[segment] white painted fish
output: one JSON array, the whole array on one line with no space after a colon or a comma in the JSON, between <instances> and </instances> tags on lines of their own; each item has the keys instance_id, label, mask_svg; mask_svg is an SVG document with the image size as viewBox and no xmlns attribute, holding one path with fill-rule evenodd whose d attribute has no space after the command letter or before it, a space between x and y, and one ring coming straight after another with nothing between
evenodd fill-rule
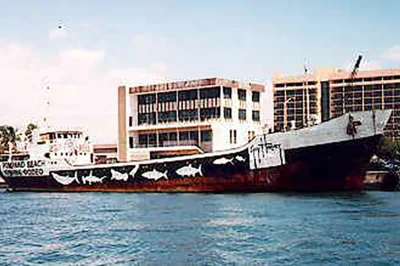
<instances>
[{"instance_id":1,"label":"white painted fish","mask_svg":"<svg viewBox=\"0 0 400 266\"><path fill-rule=\"evenodd\" d=\"M63 185L69 185L73 182L76 181L79 185L79 181L77 177L77 172L75 172L75 176L73 177L59 175L55 173L52 173L52 177L59 183Z\"/></svg>"},{"instance_id":2,"label":"white painted fish","mask_svg":"<svg viewBox=\"0 0 400 266\"><path fill-rule=\"evenodd\" d=\"M238 154L235 158L236 160L242 162L246 161L247 160L243 157L239 155Z\"/></svg>"},{"instance_id":3,"label":"white painted fish","mask_svg":"<svg viewBox=\"0 0 400 266\"><path fill-rule=\"evenodd\" d=\"M200 174L198 175L203 176L201 168L201 164L198 168L191 167L193 166L190 164L187 166L182 167L177 170L176 171L177 174L183 177L186 176L193 176L193 178L196 174Z\"/></svg>"},{"instance_id":4,"label":"white painted fish","mask_svg":"<svg viewBox=\"0 0 400 266\"><path fill-rule=\"evenodd\" d=\"M163 178L168 179L167 175L167 171L163 172L165 173L160 172L155 169L151 170L153 171L149 171L142 174L143 177L149 179L155 180L157 181L159 179L165 177Z\"/></svg>"},{"instance_id":5,"label":"white painted fish","mask_svg":"<svg viewBox=\"0 0 400 266\"><path fill-rule=\"evenodd\" d=\"M134 178L136 173L137 173L138 169L139 169L139 165L135 165L133 169L130 171L129 175L133 177L131 178Z\"/></svg>"},{"instance_id":6,"label":"white painted fish","mask_svg":"<svg viewBox=\"0 0 400 266\"><path fill-rule=\"evenodd\" d=\"M129 177L128 173L121 173L115 170L111 169L111 175L112 173L111 180L126 181L127 181Z\"/></svg>"},{"instance_id":7,"label":"white painted fish","mask_svg":"<svg viewBox=\"0 0 400 266\"><path fill-rule=\"evenodd\" d=\"M90 173L88 176L83 176L82 178L83 184L86 184L86 181L90 186L93 183L102 183L103 179L107 178L105 176L100 178L95 176L94 177L91 170Z\"/></svg>"},{"instance_id":8,"label":"white painted fish","mask_svg":"<svg viewBox=\"0 0 400 266\"><path fill-rule=\"evenodd\" d=\"M224 157L222 158L220 158L213 161L213 164L219 165L223 165L229 163L233 164L233 159L235 158L228 159Z\"/></svg>"}]
</instances>

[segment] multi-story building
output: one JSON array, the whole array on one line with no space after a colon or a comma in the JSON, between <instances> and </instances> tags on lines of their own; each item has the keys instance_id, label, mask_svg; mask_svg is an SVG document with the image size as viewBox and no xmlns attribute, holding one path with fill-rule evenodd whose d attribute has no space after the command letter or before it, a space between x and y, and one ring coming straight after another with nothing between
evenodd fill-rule
<instances>
[{"instance_id":1,"label":"multi-story building","mask_svg":"<svg viewBox=\"0 0 400 266\"><path fill-rule=\"evenodd\" d=\"M117 162L117 144L112 143L114 144L94 144L93 146L94 160L96 164L113 163Z\"/></svg>"},{"instance_id":2,"label":"multi-story building","mask_svg":"<svg viewBox=\"0 0 400 266\"><path fill-rule=\"evenodd\" d=\"M216 78L202 79L133 87L128 88L124 86L119 87L118 97L119 113L119 129L118 152L120 161L138 160L171 156L179 154L189 154L223 150L236 147L244 144L256 134L262 133L263 127L263 113L261 98L265 88L263 85L251 83L242 83L232 80Z\"/></svg>"},{"instance_id":3,"label":"multi-story building","mask_svg":"<svg viewBox=\"0 0 400 266\"><path fill-rule=\"evenodd\" d=\"M276 75L273 79L274 103L274 130L279 131L290 126L299 127L305 126L310 120L324 121L347 112L378 109L392 109L393 113L385 130L386 135L392 138L400 138L400 69L385 69L366 71L359 71L353 80L350 77L350 73L342 70L333 69L329 70L318 71L314 74L281 77Z\"/></svg>"},{"instance_id":4,"label":"multi-story building","mask_svg":"<svg viewBox=\"0 0 400 266\"><path fill-rule=\"evenodd\" d=\"M292 128L299 128L311 123L311 119L315 119L319 120L320 108L320 102L319 104L320 94L319 85L317 81L317 77L315 75L307 74L297 76L280 77L276 76L273 79L274 107L274 131L283 131Z\"/></svg>"}]
</instances>

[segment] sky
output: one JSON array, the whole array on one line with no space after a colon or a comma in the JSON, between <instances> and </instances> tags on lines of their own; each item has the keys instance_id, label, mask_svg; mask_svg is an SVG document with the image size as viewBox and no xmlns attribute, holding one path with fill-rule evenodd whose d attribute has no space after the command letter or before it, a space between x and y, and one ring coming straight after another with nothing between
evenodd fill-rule
<instances>
[{"instance_id":1,"label":"sky","mask_svg":"<svg viewBox=\"0 0 400 266\"><path fill-rule=\"evenodd\" d=\"M212 77L221 77L266 84L268 97L271 93L271 79L274 73L301 74L305 63L310 71L326 67L350 69L359 54L363 55L362 69L391 68L400 68L400 1L321 0L227 1L161 1L137 1L133 0L121 1L50 0L46 1L0 0L0 124L8 124L21 129L31 121L44 127L43 118L47 117L47 126L54 128L72 128L84 130L97 143L115 143L117 139L117 89L119 85L135 86L143 84Z\"/></svg>"}]
</instances>

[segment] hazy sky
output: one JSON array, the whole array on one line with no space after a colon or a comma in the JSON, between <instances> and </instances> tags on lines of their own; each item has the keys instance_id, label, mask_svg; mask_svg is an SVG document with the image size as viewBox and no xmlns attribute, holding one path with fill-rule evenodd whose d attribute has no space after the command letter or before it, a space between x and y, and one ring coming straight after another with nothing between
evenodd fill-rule
<instances>
[{"instance_id":1,"label":"hazy sky","mask_svg":"<svg viewBox=\"0 0 400 266\"><path fill-rule=\"evenodd\" d=\"M349 67L360 52L364 57L363 68L400 67L400 1L326 1L322 0L286 1L125 1L34 1L0 0L0 124L10 124L21 127L29 121L40 122L44 115L50 113L49 120L53 126L86 128L97 142L111 142L116 140L117 130L116 116L117 112L116 91L119 84L135 85L145 83L217 76L269 84L274 72L301 74L305 61L311 70L321 67ZM50 109L46 110L46 101L50 101ZM46 92L46 86L50 86L50 91Z\"/></svg>"}]
</instances>

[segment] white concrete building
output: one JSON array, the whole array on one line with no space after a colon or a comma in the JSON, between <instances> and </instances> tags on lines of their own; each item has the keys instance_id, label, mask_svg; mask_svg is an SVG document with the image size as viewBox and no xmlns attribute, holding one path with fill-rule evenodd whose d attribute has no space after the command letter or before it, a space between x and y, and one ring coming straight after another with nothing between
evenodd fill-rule
<instances>
[{"instance_id":1,"label":"white concrete building","mask_svg":"<svg viewBox=\"0 0 400 266\"><path fill-rule=\"evenodd\" d=\"M118 160L124 161L140 160L154 158L215 151L230 149L244 144L256 134L262 133L264 122L262 103L262 95L265 89L264 85L249 83L241 83L237 81L217 78L203 79L133 87L128 88L124 86L119 87L118 97L119 117Z\"/></svg>"}]
</instances>

